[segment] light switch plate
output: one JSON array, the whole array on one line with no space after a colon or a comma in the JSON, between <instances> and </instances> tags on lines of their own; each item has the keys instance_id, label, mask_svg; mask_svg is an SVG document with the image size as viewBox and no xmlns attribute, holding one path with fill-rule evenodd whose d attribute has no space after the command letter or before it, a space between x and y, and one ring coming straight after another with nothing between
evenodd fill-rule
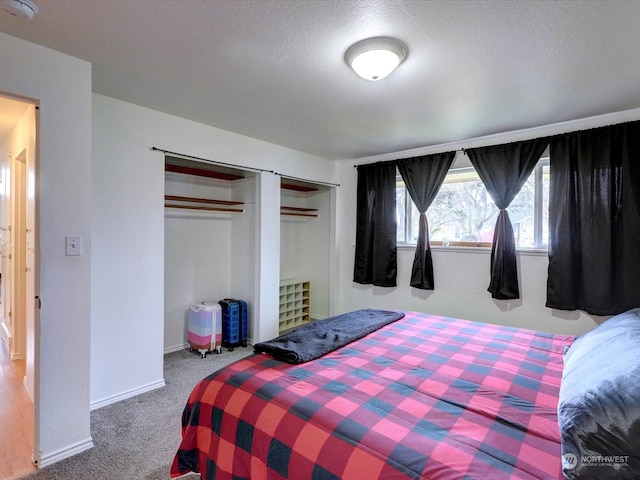
<instances>
[{"instance_id":1,"label":"light switch plate","mask_svg":"<svg viewBox=\"0 0 640 480\"><path fill-rule=\"evenodd\" d=\"M78 256L82 254L82 240L80 235L70 235L66 237L66 256Z\"/></svg>"}]
</instances>

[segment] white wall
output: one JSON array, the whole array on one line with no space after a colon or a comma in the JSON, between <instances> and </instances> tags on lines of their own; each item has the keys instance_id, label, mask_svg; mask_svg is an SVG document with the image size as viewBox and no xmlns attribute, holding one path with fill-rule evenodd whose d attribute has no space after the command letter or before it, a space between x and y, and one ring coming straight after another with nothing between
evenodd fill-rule
<instances>
[{"instance_id":1,"label":"white wall","mask_svg":"<svg viewBox=\"0 0 640 480\"><path fill-rule=\"evenodd\" d=\"M280 230L280 177L267 172L262 172L257 178L256 191L256 221L255 228L256 250L256 267L254 276L255 302L254 313L250 330L252 336L250 340L254 343L268 340L278 335L280 260L280 247L281 243Z\"/></svg>"},{"instance_id":2,"label":"white wall","mask_svg":"<svg viewBox=\"0 0 640 480\"><path fill-rule=\"evenodd\" d=\"M398 267L397 288L385 288L361 285L352 282L355 251L355 233L357 170L355 164L390 160L453 150L505 143L640 119L640 109L522 131L512 132L450 144L368 158L341 164L340 186L338 198L338 240L337 252L340 272L335 291L338 296L338 309L343 312L366 307L404 309L558 333L578 335L591 329L609 317L592 316L580 311L561 311L545 307L548 260L546 253L518 253L517 262L521 298L513 301L494 300L487 290L489 284L490 250L477 248L437 247L432 250L435 288L432 292L409 287L409 282L414 253L414 248L400 248L398 252Z\"/></svg>"},{"instance_id":3,"label":"white wall","mask_svg":"<svg viewBox=\"0 0 640 480\"><path fill-rule=\"evenodd\" d=\"M164 384L162 363L163 339L164 212L163 207L164 185L164 158L149 151L154 124L149 119L146 111L99 95L93 95L93 219L94 242L92 265L94 274L92 283L91 390L91 406L96 408Z\"/></svg>"},{"instance_id":4,"label":"white wall","mask_svg":"<svg viewBox=\"0 0 640 480\"><path fill-rule=\"evenodd\" d=\"M93 94L94 173L93 178L93 224L94 234L93 257L91 368L91 404L94 408L163 385L164 317L164 191L165 179L163 154L150 148L157 147L187 155L249 167L272 169L287 175L325 182L336 182L337 168L335 163L278 146L172 116L100 95ZM271 223L269 211L279 217L279 199L270 192L262 202L256 199L256 208L267 208L265 220ZM256 263L269 261L267 253L259 250L256 254ZM256 272L256 276L278 277L277 271ZM264 283L254 287L267 289L271 286ZM268 184L279 182L279 176L268 174L276 178ZM275 303L278 299L276 284Z\"/></svg>"},{"instance_id":5,"label":"white wall","mask_svg":"<svg viewBox=\"0 0 640 480\"><path fill-rule=\"evenodd\" d=\"M39 162L37 176L37 220L39 229L36 240L37 268L39 279L35 293L42 298L42 308L37 317L35 351L35 362L39 368L35 382L36 447L35 457L42 466L91 447L89 408L89 359L92 237L91 228L91 64L0 33L0 90L39 101ZM65 257L65 236L71 234L82 235L84 255L76 257Z\"/></svg>"}]
</instances>

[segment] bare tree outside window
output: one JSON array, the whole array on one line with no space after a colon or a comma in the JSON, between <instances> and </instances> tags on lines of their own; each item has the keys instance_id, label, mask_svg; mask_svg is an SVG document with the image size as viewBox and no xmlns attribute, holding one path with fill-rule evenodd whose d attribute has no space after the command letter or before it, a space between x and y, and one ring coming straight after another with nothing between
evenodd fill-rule
<instances>
[{"instance_id":1,"label":"bare tree outside window","mask_svg":"<svg viewBox=\"0 0 640 480\"><path fill-rule=\"evenodd\" d=\"M435 245L447 244L452 245L491 246L498 209L472 167L450 171L438 194L427 211L430 241ZM516 239L516 245L520 248L546 248L548 235L549 165L547 158L541 160L530 177L507 210L513 226ZM400 178L397 189L398 232L397 239L400 243L416 244L419 214L407 193Z\"/></svg>"}]
</instances>

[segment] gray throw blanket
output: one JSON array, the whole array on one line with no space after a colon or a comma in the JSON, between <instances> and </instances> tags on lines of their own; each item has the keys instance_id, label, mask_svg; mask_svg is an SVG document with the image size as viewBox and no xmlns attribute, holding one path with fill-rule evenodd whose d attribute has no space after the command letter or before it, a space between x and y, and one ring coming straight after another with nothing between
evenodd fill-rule
<instances>
[{"instance_id":1,"label":"gray throw blanket","mask_svg":"<svg viewBox=\"0 0 640 480\"><path fill-rule=\"evenodd\" d=\"M306 362L315 359L346 345L388 324L405 317L403 312L369 309L363 309L323 319L297 328L271 340L254 344L254 353L267 353L280 360L293 364Z\"/></svg>"}]
</instances>

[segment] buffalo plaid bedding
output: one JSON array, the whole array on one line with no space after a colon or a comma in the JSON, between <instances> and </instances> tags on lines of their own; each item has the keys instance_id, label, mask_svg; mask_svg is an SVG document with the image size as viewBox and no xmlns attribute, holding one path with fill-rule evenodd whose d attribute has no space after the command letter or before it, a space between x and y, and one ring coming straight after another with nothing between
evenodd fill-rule
<instances>
[{"instance_id":1,"label":"buffalo plaid bedding","mask_svg":"<svg viewBox=\"0 0 640 480\"><path fill-rule=\"evenodd\" d=\"M563 349L573 341L573 337L479 323L407 311L404 318L320 358L303 364L293 365L276 360L266 354L249 356L205 378L193 389L183 414L183 439L170 470L173 478L189 472L200 473L203 479L422 479L562 479L559 432L556 413L563 362Z\"/></svg>"}]
</instances>

